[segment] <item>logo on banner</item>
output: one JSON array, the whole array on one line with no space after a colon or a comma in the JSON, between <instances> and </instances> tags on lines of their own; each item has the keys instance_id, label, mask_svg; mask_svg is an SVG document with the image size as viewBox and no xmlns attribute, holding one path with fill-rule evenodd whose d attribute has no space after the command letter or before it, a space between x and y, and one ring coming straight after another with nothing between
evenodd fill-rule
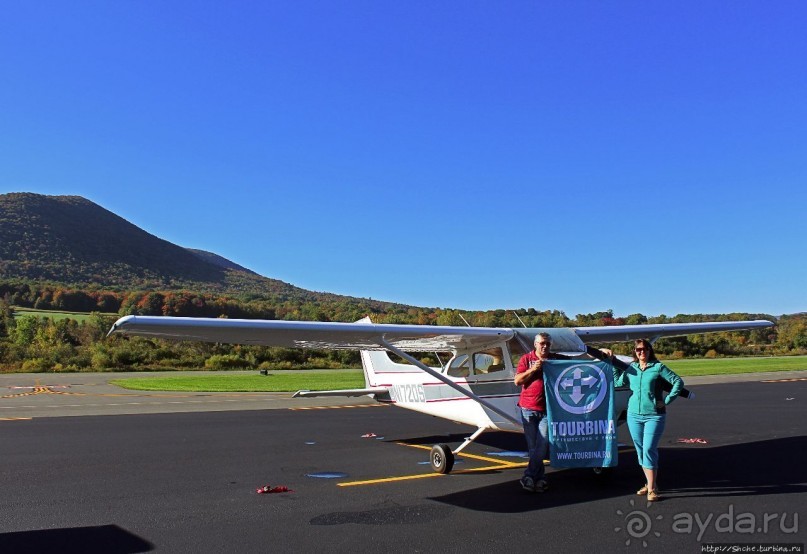
<instances>
[{"instance_id":1,"label":"logo on banner","mask_svg":"<svg viewBox=\"0 0 807 554\"><path fill-rule=\"evenodd\" d=\"M561 407L566 411L573 414L587 414L597 409L605 398L608 391L608 385L605 374L598 366L589 364L581 364L570 367L563 371L555 382L554 390L556 399Z\"/></svg>"}]
</instances>

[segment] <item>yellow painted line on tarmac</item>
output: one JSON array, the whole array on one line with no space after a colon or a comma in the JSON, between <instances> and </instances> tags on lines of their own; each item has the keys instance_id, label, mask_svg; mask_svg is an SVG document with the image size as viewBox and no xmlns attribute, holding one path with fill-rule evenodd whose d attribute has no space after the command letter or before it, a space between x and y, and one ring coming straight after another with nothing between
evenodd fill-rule
<instances>
[{"instance_id":1,"label":"yellow painted line on tarmac","mask_svg":"<svg viewBox=\"0 0 807 554\"><path fill-rule=\"evenodd\" d=\"M374 479L368 480L347 482L343 483L338 483L337 486L344 487L378 484L420 479L442 477L447 476L442 474L432 472L428 473ZM453 474L460 474L487 471L502 469L510 469L526 467L527 463L512 463L504 462L504 463L481 467L457 470L450 472Z\"/></svg>"},{"instance_id":2,"label":"yellow painted line on tarmac","mask_svg":"<svg viewBox=\"0 0 807 554\"><path fill-rule=\"evenodd\" d=\"M293 408L287 408L291 411L321 410L337 409L354 408L365 408L382 407L386 406L382 404L366 404L364 405L346 405L324 406L297 407Z\"/></svg>"},{"instance_id":3,"label":"yellow painted line on tarmac","mask_svg":"<svg viewBox=\"0 0 807 554\"><path fill-rule=\"evenodd\" d=\"M429 478L440 477L444 475L437 473L426 473L422 474L395 477L383 478L362 481L358 481L339 483L336 485L340 487L345 487L376 484L409 480Z\"/></svg>"},{"instance_id":4,"label":"yellow painted line on tarmac","mask_svg":"<svg viewBox=\"0 0 807 554\"><path fill-rule=\"evenodd\" d=\"M763 380L762 383L777 383L788 382L807 381L807 378L789 378L787 379Z\"/></svg>"},{"instance_id":5,"label":"yellow painted line on tarmac","mask_svg":"<svg viewBox=\"0 0 807 554\"><path fill-rule=\"evenodd\" d=\"M509 462L504 460L462 452L459 456L462 457L487 462L493 464L480 467L454 470L450 473L454 474L462 474L497 470L525 468L529 462ZM419 474L389 477L358 481L339 483L336 486L345 487L380 484L428 478L444 477L445 475L431 472ZM397 442L399 445L426 450L431 450L431 447L424 445L419 445ZM623 447L617 450L621 453L631 451L632 448ZM544 460L544 465L549 465L550 460Z\"/></svg>"},{"instance_id":6,"label":"yellow painted line on tarmac","mask_svg":"<svg viewBox=\"0 0 807 554\"><path fill-rule=\"evenodd\" d=\"M488 457L471 454L463 452L457 456L468 458L487 462L508 467L526 467L527 463L519 463L509 462L495 458ZM416 445L399 442L397 444L431 451L432 447L424 445Z\"/></svg>"},{"instance_id":7,"label":"yellow painted line on tarmac","mask_svg":"<svg viewBox=\"0 0 807 554\"><path fill-rule=\"evenodd\" d=\"M29 421L33 419L30 417L3 417L5 418L0 418L0 421Z\"/></svg>"},{"instance_id":8,"label":"yellow painted line on tarmac","mask_svg":"<svg viewBox=\"0 0 807 554\"><path fill-rule=\"evenodd\" d=\"M489 457L470 454L463 452L459 456L466 458L487 462L491 464L483 467L462 469L452 471L453 474L461 474L495 470L522 468L527 466L527 462L509 462ZM444 477L445 475L431 472L433 473L427 473L372 479L368 480L339 483L336 486L345 487L378 484L429 478ZM409 444L401 442L395 444L431 451L431 446Z\"/></svg>"}]
</instances>

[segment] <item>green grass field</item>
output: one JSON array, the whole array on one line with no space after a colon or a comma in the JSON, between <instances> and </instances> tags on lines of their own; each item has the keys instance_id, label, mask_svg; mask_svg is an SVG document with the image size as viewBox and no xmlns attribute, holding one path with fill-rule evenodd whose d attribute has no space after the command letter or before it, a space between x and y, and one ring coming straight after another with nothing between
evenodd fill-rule
<instances>
[{"instance_id":1,"label":"green grass field","mask_svg":"<svg viewBox=\"0 0 807 554\"><path fill-rule=\"evenodd\" d=\"M312 370L304 372L278 372L266 376L258 374L250 375L223 373L219 375L184 375L173 377L149 377L113 380L112 383L127 389L140 390L196 392L289 392L302 389L321 390L360 388L365 387L361 370ZM664 362L672 369L683 376L718 375L759 372L807 370L807 356L792 357L673 360Z\"/></svg>"},{"instance_id":2,"label":"green grass field","mask_svg":"<svg viewBox=\"0 0 807 554\"><path fill-rule=\"evenodd\" d=\"M794 356L792 357L761 357L739 358L697 359L661 360L671 369L682 376L721 375L760 372L807 370L807 356Z\"/></svg>"}]
</instances>

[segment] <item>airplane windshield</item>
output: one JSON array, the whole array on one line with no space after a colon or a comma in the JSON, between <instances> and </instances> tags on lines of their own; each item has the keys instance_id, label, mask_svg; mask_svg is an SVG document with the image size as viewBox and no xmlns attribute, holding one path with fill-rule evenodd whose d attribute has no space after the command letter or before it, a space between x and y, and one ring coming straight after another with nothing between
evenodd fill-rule
<instances>
[{"instance_id":1,"label":"airplane windshield","mask_svg":"<svg viewBox=\"0 0 807 554\"><path fill-rule=\"evenodd\" d=\"M517 367L521 357L525 354L529 352L523 340L519 340L518 335L508 342L508 346L510 351L511 360L513 365L513 367Z\"/></svg>"},{"instance_id":2,"label":"airplane windshield","mask_svg":"<svg viewBox=\"0 0 807 554\"><path fill-rule=\"evenodd\" d=\"M470 375L470 357L466 354L462 354L452 359L447 371L448 375L455 377L466 377Z\"/></svg>"}]
</instances>

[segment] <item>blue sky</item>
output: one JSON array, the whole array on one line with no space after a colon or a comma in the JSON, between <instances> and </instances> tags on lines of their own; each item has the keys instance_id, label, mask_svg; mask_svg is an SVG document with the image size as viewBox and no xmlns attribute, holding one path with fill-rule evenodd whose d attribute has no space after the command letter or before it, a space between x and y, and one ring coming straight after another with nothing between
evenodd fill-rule
<instances>
[{"instance_id":1,"label":"blue sky","mask_svg":"<svg viewBox=\"0 0 807 554\"><path fill-rule=\"evenodd\" d=\"M179 245L213 251L264 275L310 289L433 307L476 309L533 307L575 314L613 309L616 315L751 312L777 314L807 311L807 32L807 4L799 1L613 2L344 1L246 2L56 1L4 3L0 32L0 191L82 195L151 233Z\"/></svg>"}]
</instances>

